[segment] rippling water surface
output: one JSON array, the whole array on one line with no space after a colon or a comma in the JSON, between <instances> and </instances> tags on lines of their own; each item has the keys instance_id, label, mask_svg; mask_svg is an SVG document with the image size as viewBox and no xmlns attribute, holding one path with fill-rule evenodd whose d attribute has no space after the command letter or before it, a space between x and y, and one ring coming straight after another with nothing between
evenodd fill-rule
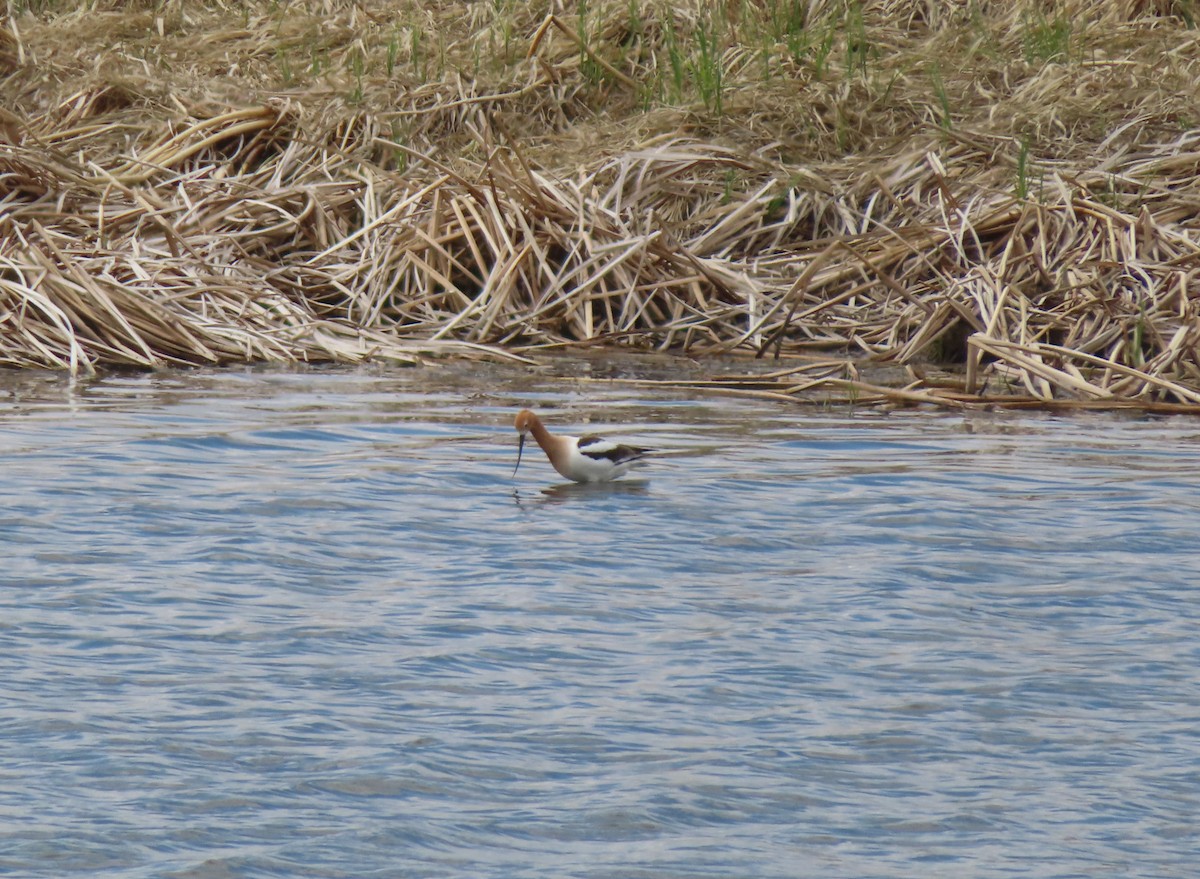
<instances>
[{"instance_id":1,"label":"rippling water surface","mask_svg":"<svg viewBox=\"0 0 1200 879\"><path fill-rule=\"evenodd\" d=\"M1196 876L1200 841L1200 422L1105 415L859 413L541 377L504 367L449 367L432 370L124 376L76 386L49 375L10 376L0 388L0 874L55 877L706 877ZM533 447L515 478L514 410L534 405L553 427L610 431L671 452L622 484L568 490Z\"/></svg>"}]
</instances>

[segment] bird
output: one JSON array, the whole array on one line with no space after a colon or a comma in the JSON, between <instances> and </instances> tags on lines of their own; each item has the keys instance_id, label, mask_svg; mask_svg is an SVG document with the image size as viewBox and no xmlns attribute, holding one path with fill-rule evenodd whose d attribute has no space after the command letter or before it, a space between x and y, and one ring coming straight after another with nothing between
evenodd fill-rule
<instances>
[{"instance_id":1,"label":"bird","mask_svg":"<svg viewBox=\"0 0 1200 879\"><path fill-rule=\"evenodd\" d=\"M578 437L553 435L534 412L524 408L516 416L514 425L520 436L517 464L513 472L514 477L519 466L526 437L530 434L546 454L553 467L565 478L581 483L595 483L612 481L626 474L633 465L643 459L652 450L620 444L594 435Z\"/></svg>"}]
</instances>

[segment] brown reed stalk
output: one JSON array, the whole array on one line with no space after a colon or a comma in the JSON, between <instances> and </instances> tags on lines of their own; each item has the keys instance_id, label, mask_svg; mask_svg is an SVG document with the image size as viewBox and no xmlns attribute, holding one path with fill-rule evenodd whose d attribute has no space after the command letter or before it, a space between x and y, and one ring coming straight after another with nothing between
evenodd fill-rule
<instances>
[{"instance_id":1,"label":"brown reed stalk","mask_svg":"<svg viewBox=\"0 0 1200 879\"><path fill-rule=\"evenodd\" d=\"M808 400L825 394L886 405L1188 407L1200 404L1199 130L1192 124L1200 71L1176 4L1063 0L1049 14L1038 4L866 1L854 23L841 3L811 2L800 22L775 2L723 4L609 0L539 12L523 4L420 4L410 0L280 5L254 0L245 4L93 5L87 16L51 4L12 13L0 29L0 364L76 370L246 361L419 361L427 356L500 356L594 345L781 358L816 357L839 366L752 383L715 376L704 388ZM913 365L934 360L962 374L956 389L931 384L921 369L901 388L862 378L852 363Z\"/></svg>"}]
</instances>

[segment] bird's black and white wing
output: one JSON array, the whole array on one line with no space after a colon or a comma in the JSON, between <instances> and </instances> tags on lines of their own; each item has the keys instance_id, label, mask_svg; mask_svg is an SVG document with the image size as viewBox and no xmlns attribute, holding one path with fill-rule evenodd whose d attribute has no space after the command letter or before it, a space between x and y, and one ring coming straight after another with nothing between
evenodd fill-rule
<instances>
[{"instance_id":1,"label":"bird's black and white wing","mask_svg":"<svg viewBox=\"0 0 1200 879\"><path fill-rule=\"evenodd\" d=\"M615 465L630 463L646 456L652 450L619 444L599 436L590 435L581 437L578 441L578 449L581 454L595 461L607 461Z\"/></svg>"}]
</instances>

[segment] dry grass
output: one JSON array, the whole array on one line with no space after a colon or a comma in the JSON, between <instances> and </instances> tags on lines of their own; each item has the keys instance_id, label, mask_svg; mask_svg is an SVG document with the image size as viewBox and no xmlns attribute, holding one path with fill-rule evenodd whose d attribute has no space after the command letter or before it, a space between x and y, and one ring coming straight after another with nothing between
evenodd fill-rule
<instances>
[{"instance_id":1,"label":"dry grass","mask_svg":"<svg viewBox=\"0 0 1200 879\"><path fill-rule=\"evenodd\" d=\"M989 0L784 0L424 3L377 0L87 3L9 2L0 50L0 363L70 369L265 360L416 360L439 354L490 356L594 345L809 358L766 377L724 376L717 387L797 397L817 391L903 404L1200 407L1200 244L1200 55L1191 0L996 3ZM883 388L861 381L852 359L909 365L909 385ZM961 364L953 378L930 378L929 360Z\"/></svg>"}]
</instances>

